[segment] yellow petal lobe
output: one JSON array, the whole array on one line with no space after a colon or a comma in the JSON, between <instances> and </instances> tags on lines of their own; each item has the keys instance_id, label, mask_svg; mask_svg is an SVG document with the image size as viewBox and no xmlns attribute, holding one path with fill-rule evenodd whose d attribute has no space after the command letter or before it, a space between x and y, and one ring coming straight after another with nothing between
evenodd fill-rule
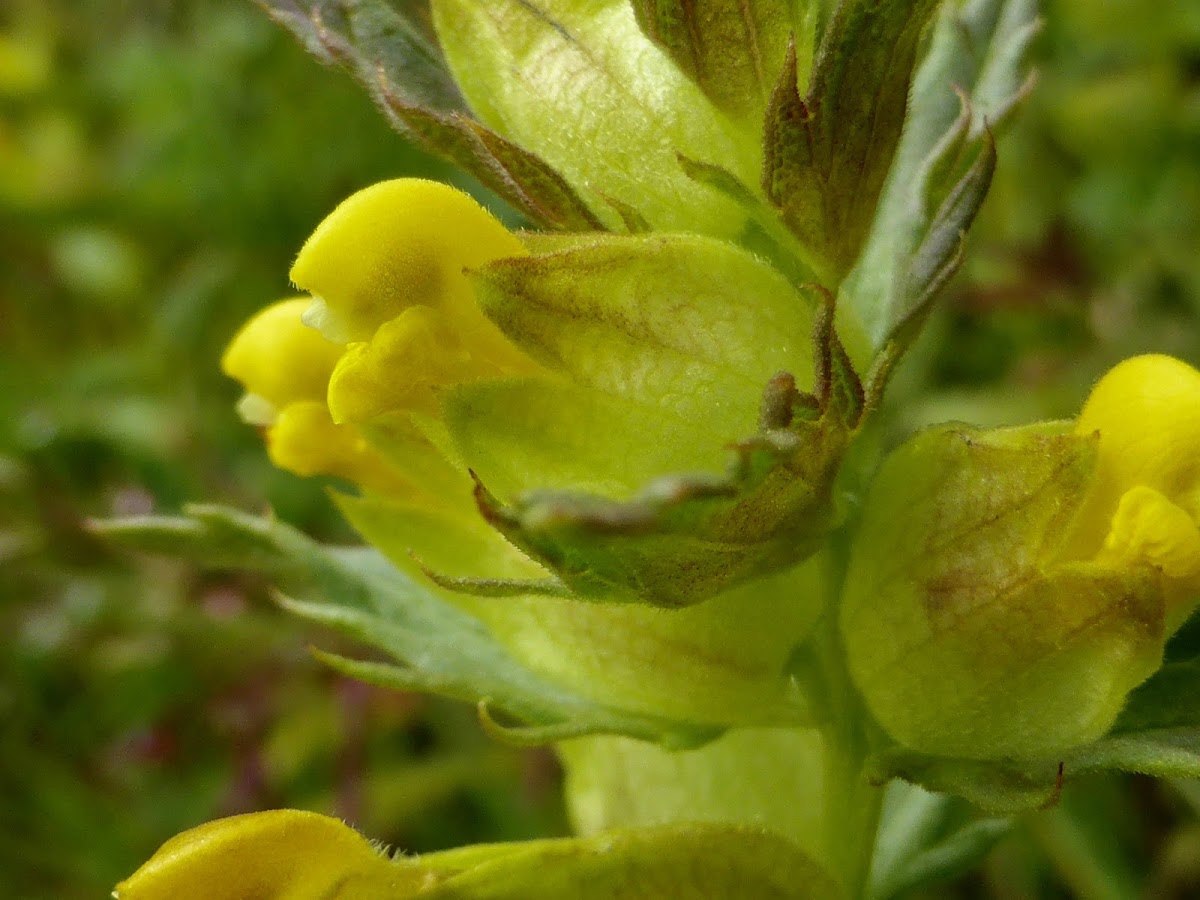
<instances>
[{"instance_id":1,"label":"yellow petal lobe","mask_svg":"<svg viewBox=\"0 0 1200 900\"><path fill-rule=\"evenodd\" d=\"M291 271L291 280L326 305L319 325L331 339L344 343L368 340L377 328L410 306L421 303L457 313L474 309L473 296L463 269L475 268L497 259L528 254L521 242L467 194L443 184L419 179L398 179L369 186L346 199L320 224L302 248Z\"/></svg>"},{"instance_id":2,"label":"yellow petal lobe","mask_svg":"<svg viewBox=\"0 0 1200 900\"><path fill-rule=\"evenodd\" d=\"M312 292L314 301L305 318L332 340L349 345L329 381L328 401L334 421L364 423L396 411L414 411L437 416L440 390L467 381L539 371L478 308L467 270L503 258L528 255L522 243L468 195L442 184L416 179L400 179L377 184L352 195L321 223L301 251L290 275L296 284Z\"/></svg>"},{"instance_id":3,"label":"yellow petal lobe","mask_svg":"<svg viewBox=\"0 0 1200 900\"><path fill-rule=\"evenodd\" d=\"M380 854L368 841L337 819L299 810L278 810L230 817L208 823L169 839L135 874L117 886L114 896L122 900L226 900L256 898L276 900L317 900L321 898L396 898L412 896L427 877L402 861L394 863Z\"/></svg>"},{"instance_id":4,"label":"yellow petal lobe","mask_svg":"<svg viewBox=\"0 0 1200 900\"><path fill-rule=\"evenodd\" d=\"M252 317L235 336L223 355L221 367L226 374L242 383L247 394L263 401L262 409L276 411L293 402L324 399L329 378L343 349L326 339L314 329L303 324L301 317L309 302L308 298L293 298L273 304ZM265 416L255 416L256 424L270 424L261 420Z\"/></svg>"},{"instance_id":5,"label":"yellow petal lobe","mask_svg":"<svg viewBox=\"0 0 1200 900\"><path fill-rule=\"evenodd\" d=\"M1105 542L1105 554L1118 559L1148 562L1172 579L1190 579L1200 575L1200 530L1189 514L1152 488L1137 486L1122 497Z\"/></svg>"},{"instance_id":6,"label":"yellow petal lobe","mask_svg":"<svg viewBox=\"0 0 1200 900\"><path fill-rule=\"evenodd\" d=\"M1136 484L1153 488L1195 517L1200 519L1200 371L1177 359L1163 355L1146 355L1129 359L1112 368L1094 387L1077 421L1077 434L1100 434L1096 476L1100 492L1097 501L1113 513L1121 496Z\"/></svg>"},{"instance_id":7,"label":"yellow petal lobe","mask_svg":"<svg viewBox=\"0 0 1200 900\"><path fill-rule=\"evenodd\" d=\"M405 495L411 492L411 486L398 469L368 442L357 427L334 424L323 400L291 404L283 409L267 432L268 455L276 466L301 476L331 475L356 484L365 489L391 496Z\"/></svg>"}]
</instances>

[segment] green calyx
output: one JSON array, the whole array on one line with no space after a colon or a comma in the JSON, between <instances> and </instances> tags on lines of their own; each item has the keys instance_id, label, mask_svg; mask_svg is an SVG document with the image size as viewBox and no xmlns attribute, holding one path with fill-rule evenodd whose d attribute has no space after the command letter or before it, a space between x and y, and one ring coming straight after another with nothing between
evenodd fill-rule
<instances>
[{"instance_id":1,"label":"green calyx","mask_svg":"<svg viewBox=\"0 0 1200 900\"><path fill-rule=\"evenodd\" d=\"M925 754L978 760L1050 758L1097 739L1113 725L1129 691L1159 668L1165 639L1163 583L1152 566L1062 557L1094 476L1095 437L1071 433L1068 425L1044 424L991 432L950 425L923 432L895 451L880 469L867 499L853 551L841 609L841 626L850 670L872 713L899 744Z\"/></svg>"},{"instance_id":2,"label":"green calyx","mask_svg":"<svg viewBox=\"0 0 1200 900\"><path fill-rule=\"evenodd\" d=\"M820 4L814 0L712 0L680 4L674 0L635 0L633 7L639 25L646 36L660 47L717 108L751 128L758 126L769 101L776 76L787 53L790 41L795 41L806 68L811 58ZM806 70L799 77L806 82Z\"/></svg>"},{"instance_id":3,"label":"green calyx","mask_svg":"<svg viewBox=\"0 0 1200 900\"><path fill-rule=\"evenodd\" d=\"M511 542L552 571L556 578L540 583L512 583L510 593L569 591L582 599L646 603L652 606L681 607L698 603L747 580L787 568L807 559L839 520L832 490L844 453L861 422L867 405L864 387L834 329L832 300L826 296L821 302L814 334L815 375L813 393L799 391L794 376L785 372L770 378L762 397L758 433L733 445L733 459L724 475L696 474L668 475L652 480L627 500L576 491L537 490L521 493L510 503L501 502L479 479L474 496L483 517ZM496 584L460 581L454 586L465 591L494 592Z\"/></svg>"}]
</instances>

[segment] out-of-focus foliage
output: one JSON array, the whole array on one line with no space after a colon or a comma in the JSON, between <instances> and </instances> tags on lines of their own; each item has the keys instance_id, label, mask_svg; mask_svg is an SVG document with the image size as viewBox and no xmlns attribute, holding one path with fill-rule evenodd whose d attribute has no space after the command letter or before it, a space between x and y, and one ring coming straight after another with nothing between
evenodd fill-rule
<instances>
[{"instance_id":1,"label":"out-of-focus foliage","mask_svg":"<svg viewBox=\"0 0 1200 900\"><path fill-rule=\"evenodd\" d=\"M908 412L907 426L959 418L985 424L1018 423L1039 417L1071 415L1088 386L1117 360L1152 349L1195 361L1200 355L1200 59L1200 6L1191 0L1147 4L1136 0L1045 0L1043 32L1035 46L1039 83L1000 141L998 171L968 251L965 275L943 305L948 311L928 337L918 365L924 402Z\"/></svg>"},{"instance_id":2,"label":"out-of-focus foliage","mask_svg":"<svg viewBox=\"0 0 1200 900\"><path fill-rule=\"evenodd\" d=\"M0 8L0 785L0 896L102 897L171 834L223 814L286 804L345 815L369 833L411 850L554 833L562 829L548 756L513 754L483 737L469 709L346 683L309 658L296 620L276 615L262 583L200 573L183 565L118 557L86 532L87 517L152 510L171 513L186 499L225 501L251 510L270 503L284 519L326 540L349 539L320 488L271 468L256 436L231 412L237 389L217 373L221 347L250 312L288 292L284 273L312 225L354 189L400 173L456 178L408 149L346 77L320 68L246 0L6 0ZM1046 0L1038 88L999 142L1000 167L958 283L896 384L897 435L919 424L957 418L993 425L1072 413L1093 378L1121 357L1149 349L1200 359L1200 7L1192 0ZM1187 897L1200 892L1200 791L1194 785L1111 778L1071 782L1056 809L1027 817L957 894L941 888L930 897Z\"/></svg>"},{"instance_id":3,"label":"out-of-focus foliage","mask_svg":"<svg viewBox=\"0 0 1200 900\"><path fill-rule=\"evenodd\" d=\"M231 413L238 390L219 373L216 360L232 332L252 311L288 292L285 273L308 231L344 194L401 172L455 177L405 146L346 78L322 69L249 3L232 0L126 3L119 0L15 0L0 9L0 731L0 896L65 898L104 896L173 833L220 815L286 804L343 815L372 834L414 850L562 832L553 765L544 754L516 754L484 738L470 709L365 687L336 677L307 654L304 632L276 612L263 585L234 577L204 576L178 563L120 558L86 533L86 518L140 510L172 511L187 499L219 497L251 509L270 504L284 518L328 539L350 539L321 487L271 468L256 435Z\"/></svg>"}]
</instances>

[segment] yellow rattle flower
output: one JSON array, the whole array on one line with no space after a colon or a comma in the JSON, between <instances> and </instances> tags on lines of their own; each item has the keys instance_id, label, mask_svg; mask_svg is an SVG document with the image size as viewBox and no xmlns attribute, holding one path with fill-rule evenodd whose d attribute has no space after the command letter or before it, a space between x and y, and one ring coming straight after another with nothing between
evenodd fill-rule
<instances>
[{"instance_id":1,"label":"yellow rattle flower","mask_svg":"<svg viewBox=\"0 0 1200 900\"><path fill-rule=\"evenodd\" d=\"M951 424L920 433L892 453L874 482L856 540L841 611L848 662L857 686L878 721L899 744L926 754L976 759L1056 757L1101 737L1112 726L1131 691L1161 667L1165 643L1193 611L1200 594L1200 372L1180 360L1154 355L1125 360L1098 381L1075 424L1047 423L992 431Z\"/></svg>"}]
</instances>

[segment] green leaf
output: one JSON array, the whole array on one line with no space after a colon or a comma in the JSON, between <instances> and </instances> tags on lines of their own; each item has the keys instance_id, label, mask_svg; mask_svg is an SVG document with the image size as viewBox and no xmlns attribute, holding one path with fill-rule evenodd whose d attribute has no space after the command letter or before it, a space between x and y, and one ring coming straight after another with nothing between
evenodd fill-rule
<instances>
[{"instance_id":1,"label":"green leaf","mask_svg":"<svg viewBox=\"0 0 1200 900\"><path fill-rule=\"evenodd\" d=\"M461 108L462 100L433 34L426 2L405 3L398 7L383 0L254 0L270 17L295 34L308 51L325 63L341 66L356 74L371 91L379 79L400 86L408 102L443 111Z\"/></svg>"},{"instance_id":2,"label":"green leaf","mask_svg":"<svg viewBox=\"0 0 1200 900\"><path fill-rule=\"evenodd\" d=\"M919 214L911 216L908 224L915 228L914 244L905 269L898 273L899 280L889 311L889 331L879 340L888 355L898 356L915 340L936 298L957 270L961 262L966 234L989 190L996 163L995 144L989 132L983 135L975 147L966 148L974 153L973 160L961 178L945 195L938 207L932 208L931 201L937 192L931 188L936 180L928 178L918 182L927 189L924 198L927 204ZM951 154L961 152L955 134L945 145L945 153L936 157L935 164L946 163Z\"/></svg>"},{"instance_id":3,"label":"green leaf","mask_svg":"<svg viewBox=\"0 0 1200 900\"><path fill-rule=\"evenodd\" d=\"M758 170L756 139L734 127L639 29L628 0L433 0L435 23L449 63L474 113L496 131L550 163L597 212L609 208L608 198L636 211L656 229L693 231L731 238L741 231L742 217L734 204L684 176L675 161L676 152L720 164L745 177Z\"/></svg>"},{"instance_id":4,"label":"green leaf","mask_svg":"<svg viewBox=\"0 0 1200 900\"><path fill-rule=\"evenodd\" d=\"M1054 802L1063 788L1059 776L1061 761L1050 759L1027 761L984 761L939 757L898 748L876 754L869 762L868 770L872 780L882 784L893 778L899 778L933 792L961 797L988 813L1006 815L1046 807Z\"/></svg>"},{"instance_id":5,"label":"green leaf","mask_svg":"<svg viewBox=\"0 0 1200 900\"><path fill-rule=\"evenodd\" d=\"M919 787L896 781L888 787L873 856L868 897L872 900L889 900L918 887L957 876L967 871L985 855L997 841L1011 831L1012 823L1006 819L977 819L966 804L957 798L927 792Z\"/></svg>"},{"instance_id":6,"label":"green leaf","mask_svg":"<svg viewBox=\"0 0 1200 900\"><path fill-rule=\"evenodd\" d=\"M917 333L933 299L959 265L962 242L987 191L995 158L989 130L1001 126L1027 92L1031 83L1024 57L1039 26L1036 0L971 0L944 3L926 54L915 76L904 132L863 254L842 293L857 315L876 350L894 340L900 353Z\"/></svg>"},{"instance_id":7,"label":"green leaf","mask_svg":"<svg viewBox=\"0 0 1200 900\"><path fill-rule=\"evenodd\" d=\"M736 117L758 124L773 89L774 75L783 63L790 35L799 43L798 57L806 62L802 80L807 81L807 63L811 58L818 3L789 0L633 0L634 10L641 30L674 61L717 107Z\"/></svg>"},{"instance_id":8,"label":"green leaf","mask_svg":"<svg viewBox=\"0 0 1200 900\"><path fill-rule=\"evenodd\" d=\"M431 900L656 900L667 897L688 900L717 897L752 897L756 900L838 900L843 893L824 870L790 841L758 828L721 825L688 824L623 830L588 837L474 846L421 856L419 864L438 875L437 886L420 893Z\"/></svg>"},{"instance_id":9,"label":"green leaf","mask_svg":"<svg viewBox=\"0 0 1200 900\"><path fill-rule=\"evenodd\" d=\"M677 158L682 169L689 178L722 194L737 204L747 218L745 228L738 238L738 244L767 261L794 284L804 284L817 281L816 275L804 261L804 249L784 223L778 211L759 194L752 190L730 171L718 165L696 161L680 154Z\"/></svg>"},{"instance_id":10,"label":"green leaf","mask_svg":"<svg viewBox=\"0 0 1200 900\"><path fill-rule=\"evenodd\" d=\"M568 231L603 230L605 226L559 173L539 157L506 140L469 117L456 112L438 112L408 103L385 82L378 85L380 104L399 129L429 151L445 158L471 173L533 222L552 229Z\"/></svg>"},{"instance_id":11,"label":"green leaf","mask_svg":"<svg viewBox=\"0 0 1200 900\"><path fill-rule=\"evenodd\" d=\"M1009 813L1052 805L1060 792L1079 776L1109 771L1123 771L1162 777L1200 778L1200 715L1194 702L1200 687L1200 661L1167 665L1130 694L1124 710L1111 731L1099 740L1073 750L1059 758L981 762L934 757L897 749L880 754L874 761L876 778L899 777L936 791L956 794L989 811Z\"/></svg>"},{"instance_id":12,"label":"green leaf","mask_svg":"<svg viewBox=\"0 0 1200 900\"><path fill-rule=\"evenodd\" d=\"M579 473L584 487L597 479L575 470L570 447L584 439L583 456L623 449L639 462L599 461L599 471L612 478L617 496L585 492L579 483L562 490L533 489L502 503L481 479L475 495L482 514L500 533L550 570L580 598L674 608L692 605L743 582L799 563L814 551L839 516L832 489L842 456L867 409L862 384L834 329L832 299L823 294L813 332L816 353L814 394L801 393L787 371L766 379L756 435L737 443L724 474L701 470L662 474L626 492L643 461L716 448L722 420L740 397L723 398L721 381L734 376L721 353L759 350L754 364L768 372L780 350L794 354L785 334L772 334L774 315L795 317L796 296L776 273L731 246L703 238L606 238L560 256L579 254L582 262L535 258L485 267L478 295L487 313L539 360L568 370L575 380L631 404L632 415L616 412L599 432L573 408L524 410L531 395L554 396L554 389L515 382L495 388L466 389L449 397L447 422L468 467L477 455L509 488L537 482L541 469L557 482ZM707 268L718 273L739 272L739 291L758 281L757 306L742 310L714 276L698 277L714 252L726 265ZM659 414L684 447L639 449L648 434L661 441L662 425L639 426L644 409ZM546 423L555 449L569 456L565 463L520 445L541 438ZM499 416L481 418L472 402L479 395L509 400ZM479 583L479 594L493 595L498 585ZM557 391L566 403L579 392Z\"/></svg>"},{"instance_id":13,"label":"green leaf","mask_svg":"<svg viewBox=\"0 0 1200 900\"><path fill-rule=\"evenodd\" d=\"M1162 777L1200 778L1200 727L1194 726L1148 729L1136 732L1111 735L1075 755L1075 764L1084 772L1115 770Z\"/></svg>"},{"instance_id":14,"label":"green leaf","mask_svg":"<svg viewBox=\"0 0 1200 900\"><path fill-rule=\"evenodd\" d=\"M190 558L208 566L264 572L293 595L280 601L285 608L386 652L399 666L327 658L357 676L368 676L384 685L434 693L474 703L484 703L532 726L569 726L570 734L609 733L630 735L671 746L695 746L713 738L720 729L618 710L577 694L528 670L503 648L480 621L439 598L435 593L409 579L372 550L326 548L283 524L218 507L197 506L179 518L134 518L97 523L99 533L128 547Z\"/></svg>"},{"instance_id":15,"label":"green leaf","mask_svg":"<svg viewBox=\"0 0 1200 900\"><path fill-rule=\"evenodd\" d=\"M824 534L832 527L834 513L829 491L841 448L818 447L806 453L787 443L777 447L764 442L743 445L727 476L663 476L626 502L575 493L531 492L504 507L481 488L480 502L483 513L504 536L555 572L579 597L604 601L637 602L672 608L693 605L748 579L801 561L817 549ZM795 456L806 457L801 464L814 468L812 480L792 469Z\"/></svg>"},{"instance_id":16,"label":"green leaf","mask_svg":"<svg viewBox=\"0 0 1200 900\"><path fill-rule=\"evenodd\" d=\"M1112 731L1102 739L1079 753L1075 765L1090 771L1114 769L1164 777L1200 777L1200 713L1195 700L1200 692L1200 659L1166 665L1131 694L1123 711Z\"/></svg>"},{"instance_id":17,"label":"green leaf","mask_svg":"<svg viewBox=\"0 0 1200 900\"><path fill-rule=\"evenodd\" d=\"M917 56L919 39L938 0L847 0L839 5L823 36L806 96L800 93L798 56L794 47L789 51L766 114L762 184L768 198L780 208L785 221L808 251L807 261L830 287L838 285L858 257L875 216L877 202L892 161L904 122L911 75Z\"/></svg>"},{"instance_id":18,"label":"green leaf","mask_svg":"<svg viewBox=\"0 0 1200 900\"><path fill-rule=\"evenodd\" d=\"M404 4L401 10L382 0L257 0L267 13L297 35L308 50L324 61L341 66L357 78L396 128L425 149L465 169L536 224L553 229L590 231L604 226L557 171L540 158L505 139L460 112L463 102L433 34L427 3Z\"/></svg>"},{"instance_id":19,"label":"green leaf","mask_svg":"<svg viewBox=\"0 0 1200 900\"><path fill-rule=\"evenodd\" d=\"M1124 709L1112 731L1112 735L1130 734L1151 729L1194 727L1200 728L1200 708L1195 701L1200 695L1200 658L1166 665L1130 694Z\"/></svg>"}]
</instances>

